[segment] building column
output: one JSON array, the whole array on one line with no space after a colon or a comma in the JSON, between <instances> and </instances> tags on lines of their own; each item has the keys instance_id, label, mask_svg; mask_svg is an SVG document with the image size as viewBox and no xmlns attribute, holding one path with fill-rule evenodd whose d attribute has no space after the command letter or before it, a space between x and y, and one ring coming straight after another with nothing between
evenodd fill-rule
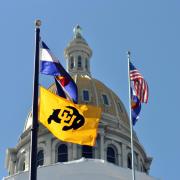
<instances>
[{"instance_id":1,"label":"building column","mask_svg":"<svg viewBox=\"0 0 180 180\"><path fill-rule=\"evenodd\" d=\"M122 158L123 160L122 155L122 144L121 144L119 149L118 152L118 164L119 166L123 166Z\"/></svg>"},{"instance_id":2,"label":"building column","mask_svg":"<svg viewBox=\"0 0 180 180\"><path fill-rule=\"evenodd\" d=\"M77 144L72 144L72 159L74 160L78 159L77 150L78 146L77 148Z\"/></svg>"},{"instance_id":3,"label":"building column","mask_svg":"<svg viewBox=\"0 0 180 180\"><path fill-rule=\"evenodd\" d=\"M68 146L68 161L70 161L74 160L73 157L73 144L69 143L67 144Z\"/></svg>"},{"instance_id":4,"label":"building column","mask_svg":"<svg viewBox=\"0 0 180 180\"><path fill-rule=\"evenodd\" d=\"M138 157L138 170L141 171L141 159L139 154Z\"/></svg>"},{"instance_id":5,"label":"building column","mask_svg":"<svg viewBox=\"0 0 180 180\"><path fill-rule=\"evenodd\" d=\"M127 168L127 151L126 153L127 149L126 151L126 145L124 144L122 144L122 167Z\"/></svg>"},{"instance_id":6,"label":"building column","mask_svg":"<svg viewBox=\"0 0 180 180\"><path fill-rule=\"evenodd\" d=\"M105 134L104 129L100 129L100 159L101 159L105 160L105 156L104 151L105 153L104 144L104 138Z\"/></svg>"},{"instance_id":7,"label":"building column","mask_svg":"<svg viewBox=\"0 0 180 180\"><path fill-rule=\"evenodd\" d=\"M30 158L30 150L29 152L30 148L29 146L28 149L25 150L26 154L25 152L25 170L29 170Z\"/></svg>"},{"instance_id":8,"label":"building column","mask_svg":"<svg viewBox=\"0 0 180 180\"><path fill-rule=\"evenodd\" d=\"M45 165L50 165L52 161L52 152L51 154L52 150L51 144L52 146L51 140L51 136L49 137L47 137L46 144L46 145L45 160L46 158L45 163Z\"/></svg>"},{"instance_id":9,"label":"building column","mask_svg":"<svg viewBox=\"0 0 180 180\"><path fill-rule=\"evenodd\" d=\"M8 175L13 175L14 173L14 163L11 161L9 164L8 171Z\"/></svg>"}]
</instances>

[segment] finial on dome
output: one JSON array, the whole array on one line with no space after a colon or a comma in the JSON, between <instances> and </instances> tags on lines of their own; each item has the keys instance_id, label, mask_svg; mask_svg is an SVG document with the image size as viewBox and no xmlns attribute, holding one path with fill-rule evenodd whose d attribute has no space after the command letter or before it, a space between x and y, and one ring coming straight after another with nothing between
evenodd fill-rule
<instances>
[{"instance_id":1,"label":"finial on dome","mask_svg":"<svg viewBox=\"0 0 180 180\"><path fill-rule=\"evenodd\" d=\"M82 27L81 29L80 25L76 25L73 30L74 34L74 38L81 37L82 37Z\"/></svg>"}]
</instances>

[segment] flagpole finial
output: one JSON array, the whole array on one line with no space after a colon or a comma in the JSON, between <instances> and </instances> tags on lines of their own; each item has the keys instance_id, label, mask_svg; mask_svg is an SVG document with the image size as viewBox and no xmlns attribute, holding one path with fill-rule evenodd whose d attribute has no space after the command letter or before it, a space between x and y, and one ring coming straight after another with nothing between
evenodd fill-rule
<instances>
[{"instance_id":1,"label":"flagpole finial","mask_svg":"<svg viewBox=\"0 0 180 180\"><path fill-rule=\"evenodd\" d=\"M130 59L130 57L131 53L128 49L127 54L129 61Z\"/></svg>"},{"instance_id":2,"label":"flagpole finial","mask_svg":"<svg viewBox=\"0 0 180 180\"><path fill-rule=\"evenodd\" d=\"M36 21L35 19L35 24L36 28L39 28L41 25L41 20L37 19Z\"/></svg>"}]
</instances>

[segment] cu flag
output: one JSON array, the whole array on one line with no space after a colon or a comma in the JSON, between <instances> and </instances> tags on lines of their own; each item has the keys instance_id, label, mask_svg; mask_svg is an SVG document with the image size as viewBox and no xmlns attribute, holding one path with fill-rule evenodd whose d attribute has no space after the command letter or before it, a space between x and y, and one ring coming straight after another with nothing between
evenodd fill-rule
<instances>
[{"instance_id":1,"label":"cu flag","mask_svg":"<svg viewBox=\"0 0 180 180\"><path fill-rule=\"evenodd\" d=\"M98 125L101 115L101 108L87 105L77 105L70 101L60 97L50 92L46 89L42 87L40 87L40 96L39 117L39 121L47 128L51 131L51 133L59 139L63 141L65 141L79 144L84 145L94 146L95 144L97 133Z\"/></svg>"},{"instance_id":2,"label":"cu flag","mask_svg":"<svg viewBox=\"0 0 180 180\"><path fill-rule=\"evenodd\" d=\"M80 114L79 113L77 109L71 106L66 106L60 109L57 109L53 110L52 116L51 114L48 119L48 124L52 123L51 122L51 121L55 121L57 123L61 123L61 121L65 123L67 123L67 125L63 126L62 130L65 131L72 129L76 130L77 129L83 126L85 121L84 117Z\"/></svg>"}]
</instances>

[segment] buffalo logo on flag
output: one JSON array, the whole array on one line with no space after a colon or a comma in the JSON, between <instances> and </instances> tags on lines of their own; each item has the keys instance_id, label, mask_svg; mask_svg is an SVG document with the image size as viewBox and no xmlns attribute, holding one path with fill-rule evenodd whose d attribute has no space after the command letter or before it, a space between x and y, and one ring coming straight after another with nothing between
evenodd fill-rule
<instances>
[{"instance_id":1,"label":"buffalo logo on flag","mask_svg":"<svg viewBox=\"0 0 180 180\"><path fill-rule=\"evenodd\" d=\"M67 106L63 107L61 109L57 109L53 110L52 116L51 114L48 119L48 124L51 124L51 121L53 121L57 123L61 123L61 121L65 123L67 123L67 125L63 126L62 130L65 131L72 129L76 130L77 129L84 125L85 120L83 116L79 113L77 109L71 106Z\"/></svg>"},{"instance_id":2,"label":"buffalo logo on flag","mask_svg":"<svg viewBox=\"0 0 180 180\"><path fill-rule=\"evenodd\" d=\"M60 97L50 92L46 89L42 87L40 87L40 97L39 116L39 120L54 136L63 141L65 141L79 144L84 145L94 146L96 141L97 131L99 122L101 115L101 108L93 106L87 105L78 105L73 103L73 102L66 99Z\"/></svg>"}]
</instances>

